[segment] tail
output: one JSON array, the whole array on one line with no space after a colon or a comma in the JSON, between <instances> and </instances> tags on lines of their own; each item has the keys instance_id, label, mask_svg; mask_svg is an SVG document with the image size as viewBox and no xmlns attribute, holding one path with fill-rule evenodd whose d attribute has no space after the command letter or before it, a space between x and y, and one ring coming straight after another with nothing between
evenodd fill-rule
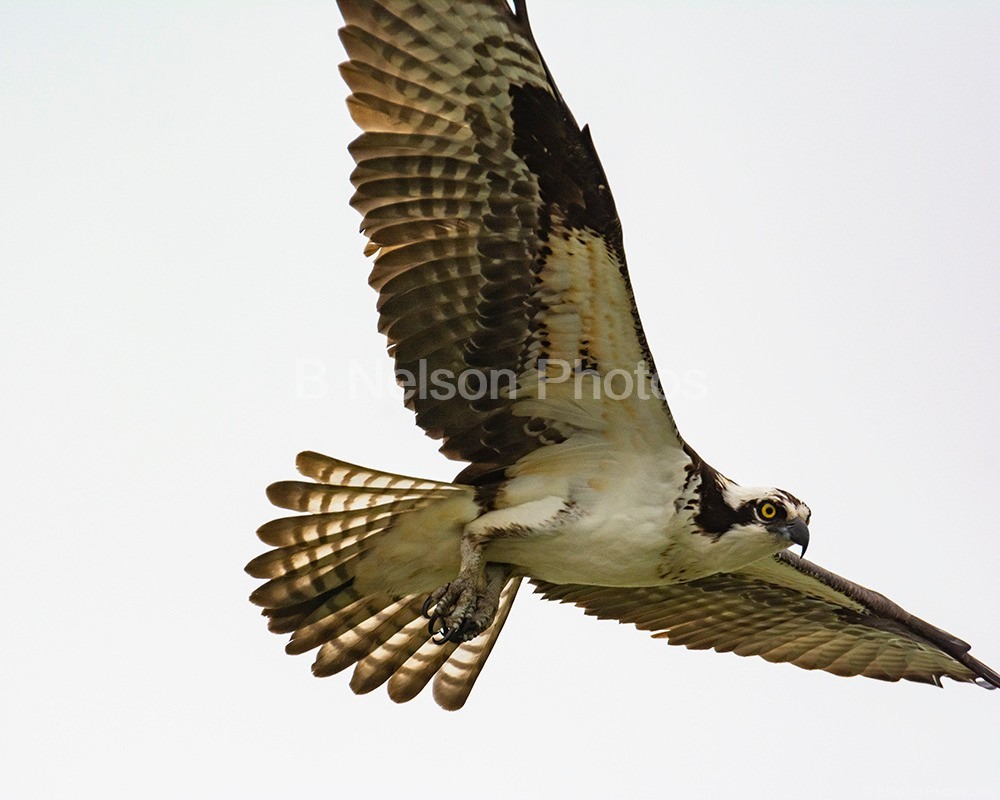
<instances>
[{"instance_id":1,"label":"tail","mask_svg":"<svg viewBox=\"0 0 1000 800\"><path fill-rule=\"evenodd\" d=\"M457 576L459 565L459 543L463 526L480 514L471 487L417 479L369 470L308 451L297 457L297 470L317 483L284 481L268 486L267 495L274 505L308 514L274 520L258 529L259 539L275 548L252 560L245 568L249 575L268 580L250 595L251 602L263 607L271 632L292 634L285 651L296 654L319 648L312 670L317 677L335 674L355 664L350 686L356 694L368 693L387 681L390 699L402 703L415 697L435 675L433 697L445 710L462 708L505 622L521 580L512 577L505 586L494 623L476 638L462 644L433 642L421 610L428 594Z\"/></svg>"}]
</instances>

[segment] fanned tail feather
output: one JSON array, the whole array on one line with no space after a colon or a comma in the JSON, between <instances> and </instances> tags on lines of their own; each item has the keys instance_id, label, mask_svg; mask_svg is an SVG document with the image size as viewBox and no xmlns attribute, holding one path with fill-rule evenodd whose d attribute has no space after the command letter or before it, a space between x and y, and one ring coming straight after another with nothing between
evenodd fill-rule
<instances>
[{"instance_id":1,"label":"fanned tail feather","mask_svg":"<svg viewBox=\"0 0 1000 800\"><path fill-rule=\"evenodd\" d=\"M438 671L434 680L433 691L434 698L439 705L448 710L457 710L464 705L507 619L522 579L518 577L509 580L501 593L498 611L492 625L479 636L460 645Z\"/></svg>"},{"instance_id":2,"label":"fanned tail feather","mask_svg":"<svg viewBox=\"0 0 1000 800\"><path fill-rule=\"evenodd\" d=\"M262 608L272 632L292 634L285 651L294 655L318 649L312 669L316 676L329 676L354 666L351 689L365 694L387 683L389 696L398 703L412 699L434 678L434 698L444 709L462 708L495 643L510 610L521 578L511 578L504 588L495 622L476 638L460 645L434 643L421 609L428 594L457 575L458 542L463 526L479 513L470 487L378 472L307 451L296 458L299 471L317 483L290 481L270 485L267 495L275 505L307 514L270 521L257 530L260 540L274 548L250 561L245 570L252 576L266 580L249 598Z\"/></svg>"}]
</instances>

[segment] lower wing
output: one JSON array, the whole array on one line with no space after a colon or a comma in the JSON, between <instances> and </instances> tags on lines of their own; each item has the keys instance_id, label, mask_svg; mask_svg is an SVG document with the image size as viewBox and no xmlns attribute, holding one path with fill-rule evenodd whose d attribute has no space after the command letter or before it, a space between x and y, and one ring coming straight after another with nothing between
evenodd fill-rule
<instances>
[{"instance_id":1,"label":"lower wing","mask_svg":"<svg viewBox=\"0 0 1000 800\"><path fill-rule=\"evenodd\" d=\"M686 583L666 586L630 588L551 584L535 580L536 590L547 599L573 603L597 618L615 619L655 633L653 637L690 648L759 656L771 662L788 662L805 669L819 669L843 676L861 675L888 681L908 680L941 685L942 676L991 688L1000 687L1000 674L971 656L969 644L915 617L881 595L785 551L731 573L722 573Z\"/></svg>"}]
</instances>

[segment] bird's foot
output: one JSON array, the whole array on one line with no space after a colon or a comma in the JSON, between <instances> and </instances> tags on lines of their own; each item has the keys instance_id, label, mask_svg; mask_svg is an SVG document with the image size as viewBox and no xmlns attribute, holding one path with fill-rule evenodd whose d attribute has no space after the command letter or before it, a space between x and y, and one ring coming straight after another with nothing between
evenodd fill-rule
<instances>
[{"instance_id":1,"label":"bird's foot","mask_svg":"<svg viewBox=\"0 0 1000 800\"><path fill-rule=\"evenodd\" d=\"M437 644L449 642L459 643L471 640L487 629L494 620L499 604L500 593L509 574L509 568L498 565L488 565L484 575L478 576L461 573L455 580L431 593L424 603L423 613L429 620L428 629Z\"/></svg>"},{"instance_id":2,"label":"bird's foot","mask_svg":"<svg viewBox=\"0 0 1000 800\"><path fill-rule=\"evenodd\" d=\"M423 613L430 620L428 628L436 643L443 644L447 642L461 643L472 639L488 627L495 615L497 608L497 602L491 602L479 583L460 576L453 581L430 594L424 604Z\"/></svg>"}]
</instances>

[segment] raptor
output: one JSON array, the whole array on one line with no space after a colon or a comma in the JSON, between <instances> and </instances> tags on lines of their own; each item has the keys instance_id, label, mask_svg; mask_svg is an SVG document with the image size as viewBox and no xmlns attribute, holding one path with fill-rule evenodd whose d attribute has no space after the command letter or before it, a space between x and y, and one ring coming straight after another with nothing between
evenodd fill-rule
<instances>
[{"instance_id":1,"label":"raptor","mask_svg":"<svg viewBox=\"0 0 1000 800\"><path fill-rule=\"evenodd\" d=\"M309 480L278 482L267 489L272 503L299 514L268 522L257 533L271 549L248 564L247 572L266 581L251 595L276 633L290 633L288 653L317 652L312 672L324 677L354 666L351 688L361 694L386 684L392 700L409 701L431 681L436 702L450 710L463 706L501 631L523 580L548 599L576 604L596 617L617 619L689 648L713 648L843 675L941 684L942 677L997 688L1000 675L970 655L969 644L913 616L883 596L827 571L788 550L808 545L811 509L783 488L743 488L706 463L679 433L666 402L633 298L614 201L587 127L577 125L533 40L524 0L340 0L349 112L363 133L352 143L354 199L374 264L369 283L378 291L379 329L385 334L407 405L445 455L468 464L450 484L367 469L311 452L299 454L297 468Z\"/></svg>"}]
</instances>

